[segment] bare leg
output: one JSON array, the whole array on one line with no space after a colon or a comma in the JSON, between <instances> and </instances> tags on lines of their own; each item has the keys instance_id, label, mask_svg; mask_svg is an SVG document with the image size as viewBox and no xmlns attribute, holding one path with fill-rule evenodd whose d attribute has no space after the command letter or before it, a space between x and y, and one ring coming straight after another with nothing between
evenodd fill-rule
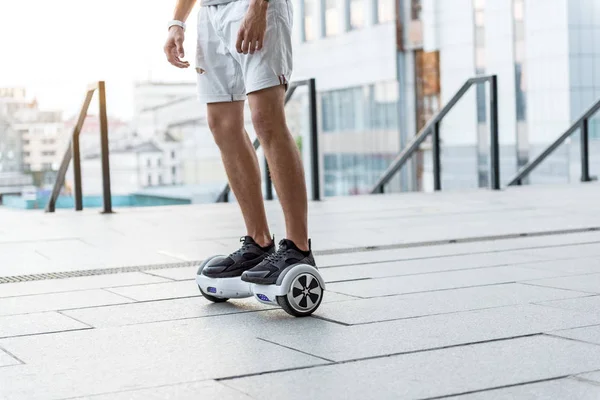
<instances>
[{"instance_id":1,"label":"bare leg","mask_svg":"<svg viewBox=\"0 0 600 400\"><path fill-rule=\"evenodd\" d=\"M284 101L285 91L283 86L277 86L252 93L248 96L251 110L253 124L268 161L275 188L279 197L285 217L287 238L291 240L302 250L308 250L307 216L307 194L302 163L296 144L287 127L284 110Z\"/></svg>"},{"instance_id":2,"label":"bare leg","mask_svg":"<svg viewBox=\"0 0 600 400\"><path fill-rule=\"evenodd\" d=\"M244 218L248 236L252 237L260 246L266 246L272 242L262 198L260 170L255 150L244 128L243 112L244 102L214 103L208 104L208 124L220 151L230 185L240 206Z\"/></svg>"}]
</instances>

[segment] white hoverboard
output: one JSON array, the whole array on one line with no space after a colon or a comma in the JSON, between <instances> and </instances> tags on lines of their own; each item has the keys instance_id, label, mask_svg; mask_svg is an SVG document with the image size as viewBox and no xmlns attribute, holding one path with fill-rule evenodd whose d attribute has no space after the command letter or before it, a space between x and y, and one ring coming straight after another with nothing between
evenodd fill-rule
<instances>
[{"instance_id":1,"label":"white hoverboard","mask_svg":"<svg viewBox=\"0 0 600 400\"><path fill-rule=\"evenodd\" d=\"M316 268L306 264L297 264L287 267L279 276L275 284L269 285L262 285L242 281L240 277L226 278L211 278L202 274L203 269L208 265L222 261L228 256L214 256L202 262L197 272L196 281L202 295L207 299L215 303L224 302L232 298L244 298L254 296L260 303L279 306L289 314L298 317L311 315L321 304L325 288L325 282Z\"/></svg>"}]
</instances>

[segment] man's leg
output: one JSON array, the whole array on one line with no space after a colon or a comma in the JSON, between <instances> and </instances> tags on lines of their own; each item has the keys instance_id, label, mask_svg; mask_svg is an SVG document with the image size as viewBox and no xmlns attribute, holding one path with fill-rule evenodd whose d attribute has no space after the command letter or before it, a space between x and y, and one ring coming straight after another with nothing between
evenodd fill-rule
<instances>
[{"instance_id":1,"label":"man's leg","mask_svg":"<svg viewBox=\"0 0 600 400\"><path fill-rule=\"evenodd\" d=\"M307 217L307 194L303 168L299 152L295 142L286 124L284 109L284 101L285 91L284 86L280 85L248 94L254 127L266 156L276 191L281 203L285 218L287 238L295 243L300 250L308 251Z\"/></svg>"},{"instance_id":2,"label":"man's leg","mask_svg":"<svg viewBox=\"0 0 600 400\"><path fill-rule=\"evenodd\" d=\"M266 217L262 196L260 170L255 150L244 128L244 101L236 101L235 102L209 103L207 107L208 124L221 153L222 160L232 189L240 206L244 218L248 236L252 237L260 246L268 246L272 241Z\"/></svg>"}]
</instances>

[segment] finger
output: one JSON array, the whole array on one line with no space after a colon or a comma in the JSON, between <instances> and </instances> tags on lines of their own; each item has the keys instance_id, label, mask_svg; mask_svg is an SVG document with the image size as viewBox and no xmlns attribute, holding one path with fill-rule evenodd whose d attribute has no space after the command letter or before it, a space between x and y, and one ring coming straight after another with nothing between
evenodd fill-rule
<instances>
[{"instance_id":1,"label":"finger","mask_svg":"<svg viewBox=\"0 0 600 400\"><path fill-rule=\"evenodd\" d=\"M181 40L176 40L175 42L177 54L179 58L183 58L185 55L183 45L183 41Z\"/></svg>"},{"instance_id":2,"label":"finger","mask_svg":"<svg viewBox=\"0 0 600 400\"><path fill-rule=\"evenodd\" d=\"M263 39L262 37L257 40L257 45L256 50L258 51L262 50L263 46Z\"/></svg>"},{"instance_id":3,"label":"finger","mask_svg":"<svg viewBox=\"0 0 600 400\"><path fill-rule=\"evenodd\" d=\"M236 48L238 52L238 53L242 53L242 45L245 33L244 32L241 28L240 31L238 33L236 44Z\"/></svg>"},{"instance_id":4,"label":"finger","mask_svg":"<svg viewBox=\"0 0 600 400\"><path fill-rule=\"evenodd\" d=\"M185 68L189 67L189 62L180 60L177 56L175 51L171 51L168 55L167 57L169 62L173 65L179 68Z\"/></svg>"},{"instance_id":5,"label":"finger","mask_svg":"<svg viewBox=\"0 0 600 400\"><path fill-rule=\"evenodd\" d=\"M256 39L253 39L249 41L249 53L252 54L256 51L258 42L257 41Z\"/></svg>"},{"instance_id":6,"label":"finger","mask_svg":"<svg viewBox=\"0 0 600 400\"><path fill-rule=\"evenodd\" d=\"M242 47L242 51L244 54L248 54L249 47L250 43L249 44L250 40L248 36L245 36L243 42Z\"/></svg>"}]
</instances>

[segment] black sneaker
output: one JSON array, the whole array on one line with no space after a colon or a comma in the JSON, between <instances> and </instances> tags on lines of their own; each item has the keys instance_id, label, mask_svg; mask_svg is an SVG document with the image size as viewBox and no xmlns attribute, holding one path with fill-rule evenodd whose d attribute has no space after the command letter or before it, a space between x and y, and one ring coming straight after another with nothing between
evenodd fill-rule
<instances>
[{"instance_id":1,"label":"black sneaker","mask_svg":"<svg viewBox=\"0 0 600 400\"><path fill-rule=\"evenodd\" d=\"M317 267L311 250L307 252L301 250L290 240L284 239L279 242L279 247L277 251L269 255L259 264L253 268L246 271L242 274L241 279L247 282L266 285L275 284L281 272L289 266L296 264L306 264Z\"/></svg>"},{"instance_id":2,"label":"black sneaker","mask_svg":"<svg viewBox=\"0 0 600 400\"><path fill-rule=\"evenodd\" d=\"M254 267L264 260L267 255L274 253L275 247L274 242L270 245L266 247L261 247L249 236L245 236L239 240L243 243L242 247L218 263L209 265L202 270L202 274L211 278L225 278L238 277L245 271Z\"/></svg>"}]
</instances>

